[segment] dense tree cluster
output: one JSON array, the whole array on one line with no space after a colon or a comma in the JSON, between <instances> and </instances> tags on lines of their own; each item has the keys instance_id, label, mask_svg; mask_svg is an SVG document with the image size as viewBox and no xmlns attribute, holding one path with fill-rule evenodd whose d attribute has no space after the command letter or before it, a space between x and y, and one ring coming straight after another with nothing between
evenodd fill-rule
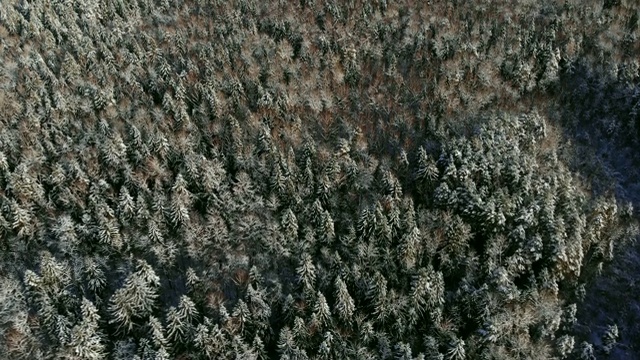
<instances>
[{"instance_id":1,"label":"dense tree cluster","mask_svg":"<svg viewBox=\"0 0 640 360\"><path fill-rule=\"evenodd\" d=\"M613 351L621 333L612 323L598 345L575 334L576 315L586 284L604 263L615 259L614 251L638 234L632 206L605 192L591 192L564 159L560 132L549 116L555 96L569 93L559 78L584 81L573 72L614 55L618 77L631 84L638 81L638 10L627 0L608 7L584 2L486 2L304 1L295 2L221 1L1 1L0 5L0 261L0 355L10 359L511 359L588 358ZM615 121L633 130L635 111ZM597 94L586 88L580 94L590 99Z\"/></svg>"}]
</instances>

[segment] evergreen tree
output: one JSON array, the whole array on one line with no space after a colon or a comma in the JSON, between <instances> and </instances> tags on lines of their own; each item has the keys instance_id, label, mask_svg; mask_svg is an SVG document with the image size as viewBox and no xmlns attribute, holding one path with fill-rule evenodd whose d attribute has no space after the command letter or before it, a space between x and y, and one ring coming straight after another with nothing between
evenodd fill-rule
<instances>
[{"instance_id":1,"label":"evergreen tree","mask_svg":"<svg viewBox=\"0 0 640 360\"><path fill-rule=\"evenodd\" d=\"M98 313L98 309L88 300L84 297L81 307L81 322L71 330L71 337L67 346L67 349L62 357L70 359L102 359L106 358L106 350L102 335L99 330L99 325L100 317Z\"/></svg>"},{"instance_id":2,"label":"evergreen tree","mask_svg":"<svg viewBox=\"0 0 640 360\"><path fill-rule=\"evenodd\" d=\"M352 317L355 311L355 304L354 300L351 296L344 281L339 277L335 281L335 297L336 301L334 307L334 311L339 318L343 321L345 325L349 325L353 321Z\"/></svg>"},{"instance_id":3,"label":"evergreen tree","mask_svg":"<svg viewBox=\"0 0 640 360\"><path fill-rule=\"evenodd\" d=\"M310 255L304 254L301 259L300 264L296 269L297 274L299 283L303 286L305 293L313 291L315 284L316 278L315 267L312 259Z\"/></svg>"},{"instance_id":4,"label":"evergreen tree","mask_svg":"<svg viewBox=\"0 0 640 360\"><path fill-rule=\"evenodd\" d=\"M331 318L331 314L329 306L326 299L322 293L318 291L316 295L316 300L313 308L313 312L310 325L319 329L321 329L330 324Z\"/></svg>"},{"instance_id":5,"label":"evergreen tree","mask_svg":"<svg viewBox=\"0 0 640 360\"><path fill-rule=\"evenodd\" d=\"M155 272L147 262L143 260L137 260L136 271L126 278L122 287L117 290L111 297L109 303L109 310L110 318L109 323L115 324L120 331L127 332L132 331L137 319L145 319L151 314L155 306L156 301L160 284L160 279Z\"/></svg>"}]
</instances>

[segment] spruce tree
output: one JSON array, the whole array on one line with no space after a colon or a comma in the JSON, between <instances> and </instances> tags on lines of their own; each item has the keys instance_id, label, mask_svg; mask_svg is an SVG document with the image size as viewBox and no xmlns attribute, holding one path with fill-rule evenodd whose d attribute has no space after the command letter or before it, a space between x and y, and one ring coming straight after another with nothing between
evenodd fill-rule
<instances>
[{"instance_id":1,"label":"spruce tree","mask_svg":"<svg viewBox=\"0 0 640 360\"><path fill-rule=\"evenodd\" d=\"M132 331L137 321L145 319L151 314L155 306L160 284L160 279L155 272L147 262L143 260L137 260L136 271L131 274L126 278L122 287L118 289L110 298L108 310L110 315L109 323L116 325L117 329L125 333Z\"/></svg>"}]
</instances>

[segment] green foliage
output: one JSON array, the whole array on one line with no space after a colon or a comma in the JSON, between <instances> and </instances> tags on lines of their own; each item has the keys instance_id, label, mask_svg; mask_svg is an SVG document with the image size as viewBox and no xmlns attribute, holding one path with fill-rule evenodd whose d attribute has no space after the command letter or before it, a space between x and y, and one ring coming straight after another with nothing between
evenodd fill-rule
<instances>
[{"instance_id":1,"label":"green foliage","mask_svg":"<svg viewBox=\"0 0 640 360\"><path fill-rule=\"evenodd\" d=\"M100 317L97 309L90 301L85 298L82 302L81 309L81 322L71 330L71 339L68 345L68 353L62 358L77 359L101 359L106 358L106 351L102 336L99 332L99 325Z\"/></svg>"},{"instance_id":2,"label":"green foliage","mask_svg":"<svg viewBox=\"0 0 640 360\"><path fill-rule=\"evenodd\" d=\"M615 345L619 337L619 333L617 325L613 324L608 326L606 331L602 337L603 349L606 354L609 354Z\"/></svg>"},{"instance_id":3,"label":"green foliage","mask_svg":"<svg viewBox=\"0 0 640 360\"><path fill-rule=\"evenodd\" d=\"M124 332L131 332L138 319L143 320L151 314L155 305L155 302L158 297L158 288L160 284L160 280L151 266L143 260L138 260L136 271L126 278L123 286L116 291L110 298L109 303L110 323L115 325Z\"/></svg>"}]
</instances>

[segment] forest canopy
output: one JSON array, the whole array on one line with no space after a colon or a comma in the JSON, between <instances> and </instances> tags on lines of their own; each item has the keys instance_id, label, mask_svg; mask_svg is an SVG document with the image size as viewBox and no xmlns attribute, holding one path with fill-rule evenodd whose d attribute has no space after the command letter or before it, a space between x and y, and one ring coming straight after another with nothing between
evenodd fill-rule
<instances>
[{"instance_id":1,"label":"forest canopy","mask_svg":"<svg viewBox=\"0 0 640 360\"><path fill-rule=\"evenodd\" d=\"M632 199L621 195L613 176L586 151L594 138L631 149L638 144L640 6L633 1L290 1L218 0L46 1L0 1L0 357L10 359L401 359L410 360L519 359L592 359L615 355L619 340L638 335L612 323L597 336L581 330L577 317L590 283L639 233Z\"/></svg>"}]
</instances>

